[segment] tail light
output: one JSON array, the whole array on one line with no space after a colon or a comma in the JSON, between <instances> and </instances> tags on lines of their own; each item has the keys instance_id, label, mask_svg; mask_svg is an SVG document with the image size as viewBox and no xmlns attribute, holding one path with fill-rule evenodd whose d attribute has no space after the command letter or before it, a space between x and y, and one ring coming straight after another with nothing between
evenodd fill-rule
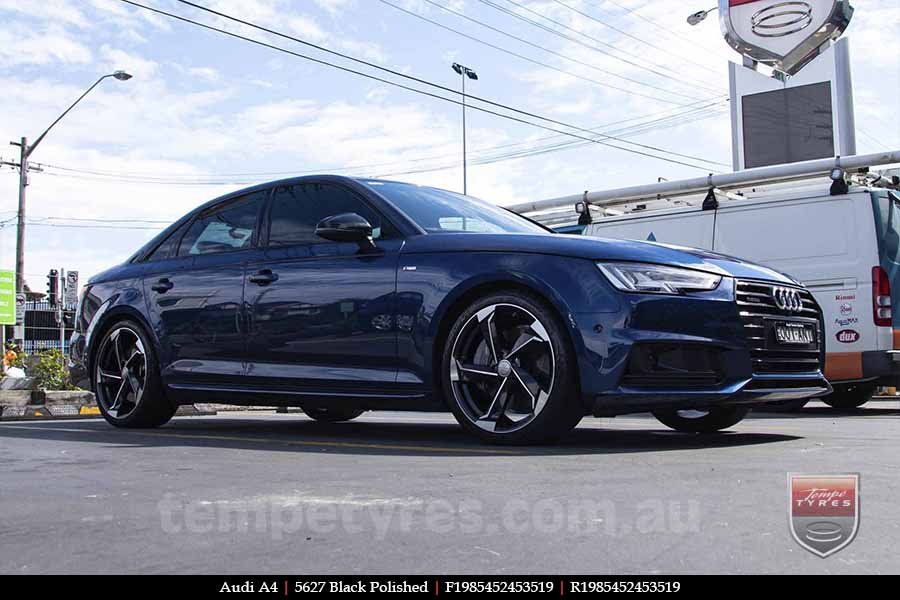
<instances>
[{"instance_id":1,"label":"tail light","mask_svg":"<svg viewBox=\"0 0 900 600\"><path fill-rule=\"evenodd\" d=\"M873 312L874 322L875 326L892 327L892 321L891 283L886 272L881 266L875 266L872 271L872 286Z\"/></svg>"}]
</instances>

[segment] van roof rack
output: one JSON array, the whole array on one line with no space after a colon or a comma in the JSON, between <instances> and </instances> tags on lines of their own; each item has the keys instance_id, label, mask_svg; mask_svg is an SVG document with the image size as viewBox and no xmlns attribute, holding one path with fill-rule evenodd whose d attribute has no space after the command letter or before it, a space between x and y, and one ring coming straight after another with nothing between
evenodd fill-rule
<instances>
[{"instance_id":1,"label":"van roof rack","mask_svg":"<svg viewBox=\"0 0 900 600\"><path fill-rule=\"evenodd\" d=\"M703 194L702 201L707 202L741 198L737 191L748 186L770 185L829 177L834 182L843 181L845 174L858 175L860 184L895 188L900 182L896 176L869 172L871 167L900 163L900 150L887 152L831 158L754 168L731 173L713 174L704 177L671 181L593 192L517 204L505 207L515 212L528 215L546 225L574 221L579 215L590 214L590 207L602 207L606 216L640 210L655 210L695 205L698 200L687 197Z\"/></svg>"}]
</instances>

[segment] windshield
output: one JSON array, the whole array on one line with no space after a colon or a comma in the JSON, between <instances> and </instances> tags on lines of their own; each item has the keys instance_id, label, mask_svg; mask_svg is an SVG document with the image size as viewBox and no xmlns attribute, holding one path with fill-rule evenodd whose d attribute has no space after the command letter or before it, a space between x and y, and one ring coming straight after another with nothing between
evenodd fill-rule
<instances>
[{"instance_id":1,"label":"windshield","mask_svg":"<svg viewBox=\"0 0 900 600\"><path fill-rule=\"evenodd\" d=\"M509 211L486 202L444 190L400 183L377 181L363 181L363 183L384 196L387 200L424 230L429 233L548 233L544 228Z\"/></svg>"}]
</instances>

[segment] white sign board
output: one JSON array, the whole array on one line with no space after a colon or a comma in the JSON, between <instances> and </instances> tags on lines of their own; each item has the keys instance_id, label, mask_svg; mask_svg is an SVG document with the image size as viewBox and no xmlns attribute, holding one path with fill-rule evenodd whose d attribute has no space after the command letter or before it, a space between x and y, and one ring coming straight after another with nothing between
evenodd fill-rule
<instances>
[{"instance_id":1,"label":"white sign board","mask_svg":"<svg viewBox=\"0 0 900 600\"><path fill-rule=\"evenodd\" d=\"M67 307L72 307L76 305L78 301L78 295L79 275L78 271L67 271L66 274L65 283L64 306Z\"/></svg>"},{"instance_id":2,"label":"white sign board","mask_svg":"<svg viewBox=\"0 0 900 600\"><path fill-rule=\"evenodd\" d=\"M23 292L16 295L16 320L15 325L20 326L24 325L25 321L26 303L26 296Z\"/></svg>"},{"instance_id":3,"label":"white sign board","mask_svg":"<svg viewBox=\"0 0 900 600\"><path fill-rule=\"evenodd\" d=\"M817 52L819 48L831 40L836 40L846 29L854 12L848 0L812 0L796 1L774 0L719 0L720 23L727 42L738 52L749 58L791 75L797 73Z\"/></svg>"}]
</instances>

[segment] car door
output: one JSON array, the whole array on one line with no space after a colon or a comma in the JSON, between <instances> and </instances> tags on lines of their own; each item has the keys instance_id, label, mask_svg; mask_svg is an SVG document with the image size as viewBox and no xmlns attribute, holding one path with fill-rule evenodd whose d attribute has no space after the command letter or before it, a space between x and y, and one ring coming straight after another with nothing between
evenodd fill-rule
<instances>
[{"instance_id":1,"label":"car door","mask_svg":"<svg viewBox=\"0 0 900 600\"><path fill-rule=\"evenodd\" d=\"M334 182L307 182L278 186L271 197L263 243L258 260L248 264L245 299L249 316L248 379L258 387L288 388L299 393L328 395L356 390L378 394L392 388L396 378L397 358L395 318L396 271L402 239L397 230L366 199L352 190ZM362 249L358 243L331 242L315 235L316 225L324 218L345 213L358 213L372 224L375 249Z\"/></svg>"},{"instance_id":2,"label":"car door","mask_svg":"<svg viewBox=\"0 0 900 600\"><path fill-rule=\"evenodd\" d=\"M258 225L268 192L256 192L227 200L198 214L177 232L180 236L176 244L168 242L172 248L165 258L149 261L144 278L144 285L150 319L161 345L161 368L166 383L176 388L235 383L243 376L246 342L242 308L245 265L253 252L258 235Z\"/></svg>"}]
</instances>

